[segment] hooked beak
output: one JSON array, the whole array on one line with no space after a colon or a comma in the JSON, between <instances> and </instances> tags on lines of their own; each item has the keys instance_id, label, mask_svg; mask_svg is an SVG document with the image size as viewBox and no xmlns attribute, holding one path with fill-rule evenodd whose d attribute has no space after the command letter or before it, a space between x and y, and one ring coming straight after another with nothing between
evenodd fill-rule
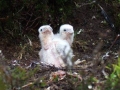
<instances>
[{"instance_id":1,"label":"hooked beak","mask_svg":"<svg viewBox=\"0 0 120 90\"><path fill-rule=\"evenodd\" d=\"M70 35L72 35L74 32L70 30L69 29L67 33Z\"/></svg>"},{"instance_id":2,"label":"hooked beak","mask_svg":"<svg viewBox=\"0 0 120 90\"><path fill-rule=\"evenodd\" d=\"M47 28L46 27L43 31L43 33L52 33L50 32L52 31Z\"/></svg>"}]
</instances>

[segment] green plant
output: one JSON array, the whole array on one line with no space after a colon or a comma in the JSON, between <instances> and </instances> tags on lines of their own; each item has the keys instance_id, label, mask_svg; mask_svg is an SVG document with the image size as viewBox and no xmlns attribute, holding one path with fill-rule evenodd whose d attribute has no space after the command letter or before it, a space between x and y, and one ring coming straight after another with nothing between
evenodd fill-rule
<instances>
[{"instance_id":1,"label":"green plant","mask_svg":"<svg viewBox=\"0 0 120 90\"><path fill-rule=\"evenodd\" d=\"M57 0L53 1L47 0L34 0L26 1L28 0L23 0L15 1L17 0L7 1L1 0L0 3L0 32L1 36L6 38L12 43L16 43L18 44L25 40L25 37L23 36L33 36L35 37L38 30L37 30L41 25L45 24L49 24L53 25L53 29L55 27L59 27L57 26L67 22L68 23L67 19L71 16L72 16L72 12L74 5L73 1L71 0ZM10 38L7 38L8 37Z\"/></svg>"},{"instance_id":2,"label":"green plant","mask_svg":"<svg viewBox=\"0 0 120 90\"><path fill-rule=\"evenodd\" d=\"M119 87L120 88L119 84L120 82L120 58L119 56L117 64L113 64L112 67L113 65L113 71L109 76L105 84L105 90L107 89L108 90L115 90Z\"/></svg>"},{"instance_id":3,"label":"green plant","mask_svg":"<svg viewBox=\"0 0 120 90\"><path fill-rule=\"evenodd\" d=\"M5 76L3 72L1 70L0 72L0 90L6 90L6 83L4 79L5 79L4 76Z\"/></svg>"}]
</instances>

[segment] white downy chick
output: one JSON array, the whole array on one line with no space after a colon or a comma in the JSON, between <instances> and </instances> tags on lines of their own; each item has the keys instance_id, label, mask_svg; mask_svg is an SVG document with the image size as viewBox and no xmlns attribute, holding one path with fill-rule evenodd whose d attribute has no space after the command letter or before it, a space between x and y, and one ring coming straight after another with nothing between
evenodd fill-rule
<instances>
[{"instance_id":1,"label":"white downy chick","mask_svg":"<svg viewBox=\"0 0 120 90\"><path fill-rule=\"evenodd\" d=\"M42 48L41 49L39 53L40 59L41 57L41 62L46 64L53 65L56 67L60 67L58 68L62 67L65 67L65 64L60 55L59 53L58 55L58 52L55 45L56 45L56 42L53 41L53 36L54 36L52 31L53 31L51 27L48 25L44 25L40 27L38 31L39 31L39 36Z\"/></svg>"},{"instance_id":2,"label":"white downy chick","mask_svg":"<svg viewBox=\"0 0 120 90\"><path fill-rule=\"evenodd\" d=\"M73 65L72 62L73 52L68 42L67 41L60 38L54 38L53 40L55 43L56 49L59 54L64 61L68 68L71 69Z\"/></svg>"},{"instance_id":3,"label":"white downy chick","mask_svg":"<svg viewBox=\"0 0 120 90\"><path fill-rule=\"evenodd\" d=\"M59 33L55 35L55 38L60 38L64 40L68 40L67 41L70 45L71 46L73 42L74 36L74 30L72 25L68 24L64 24L60 26L60 28Z\"/></svg>"}]
</instances>

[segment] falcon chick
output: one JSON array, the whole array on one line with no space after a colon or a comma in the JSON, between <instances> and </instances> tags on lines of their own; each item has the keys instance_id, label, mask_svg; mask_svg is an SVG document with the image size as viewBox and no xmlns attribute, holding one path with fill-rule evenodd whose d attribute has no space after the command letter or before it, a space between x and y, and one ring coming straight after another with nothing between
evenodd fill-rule
<instances>
[{"instance_id":1,"label":"falcon chick","mask_svg":"<svg viewBox=\"0 0 120 90\"><path fill-rule=\"evenodd\" d=\"M71 69L73 65L72 62L73 52L68 42L67 41L60 38L54 38L53 40L55 43L56 49L59 54L64 61L68 68Z\"/></svg>"},{"instance_id":2,"label":"falcon chick","mask_svg":"<svg viewBox=\"0 0 120 90\"><path fill-rule=\"evenodd\" d=\"M65 64L61 57L56 48L56 42L53 41L53 37L54 35L52 31L54 30L48 25L44 25L42 26L38 29L39 33L39 36L42 48L41 49L39 53L40 59L41 57L41 62L46 64L53 65L56 67L65 67Z\"/></svg>"},{"instance_id":3,"label":"falcon chick","mask_svg":"<svg viewBox=\"0 0 120 90\"><path fill-rule=\"evenodd\" d=\"M59 33L55 35L55 38L60 38L64 40L68 40L67 41L70 45L71 46L73 42L74 36L74 30L72 25L68 24L64 24L60 26L60 28Z\"/></svg>"}]
</instances>

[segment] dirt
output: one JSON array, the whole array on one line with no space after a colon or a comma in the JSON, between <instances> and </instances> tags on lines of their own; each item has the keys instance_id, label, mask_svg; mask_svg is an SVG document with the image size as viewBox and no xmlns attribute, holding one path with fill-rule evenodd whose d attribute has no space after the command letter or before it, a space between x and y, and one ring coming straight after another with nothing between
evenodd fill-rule
<instances>
[{"instance_id":1,"label":"dirt","mask_svg":"<svg viewBox=\"0 0 120 90\"><path fill-rule=\"evenodd\" d=\"M77 66L74 66L75 69L77 69L73 71L76 72L80 74L84 82L88 77L93 76L98 79L98 80L103 81L105 80L105 76L103 75L102 70L106 70L105 66L116 62L118 56L118 52L120 48L119 44L114 44L110 49L110 47L115 39L116 35L114 31L112 31L110 27L105 21L103 16L101 15L100 10L101 9L88 6L84 6L80 8L76 8L73 12L74 12L74 15L68 19L68 22L74 26L75 34L74 41L72 46L74 53L75 57L74 55L73 62L74 62L79 59L80 59L81 63ZM27 43L21 45L16 44L16 45L9 42L7 42L7 38L1 39L0 45L0 49L5 57L8 61L7 62L11 67L12 65L16 66L18 65L24 68L28 67L30 64L34 62L35 63L39 61L39 58L38 53L41 47L40 48L40 43L38 38L37 36L31 39L32 45L31 47L28 41ZM68 75L67 77L60 81L56 82L48 83L50 84L40 89L44 89L50 87L51 89L52 90L75 90L75 88L78 89L79 84L80 84L84 83L80 81L72 78L72 80ZM49 72L42 73L38 72L37 75L45 76ZM106 71L106 73L109 73L111 71ZM79 34L78 32L81 30L81 31ZM36 85L36 87L40 87L38 86ZM30 66L30 67L34 67L32 66ZM107 54L108 51L108 56Z\"/></svg>"}]
</instances>

